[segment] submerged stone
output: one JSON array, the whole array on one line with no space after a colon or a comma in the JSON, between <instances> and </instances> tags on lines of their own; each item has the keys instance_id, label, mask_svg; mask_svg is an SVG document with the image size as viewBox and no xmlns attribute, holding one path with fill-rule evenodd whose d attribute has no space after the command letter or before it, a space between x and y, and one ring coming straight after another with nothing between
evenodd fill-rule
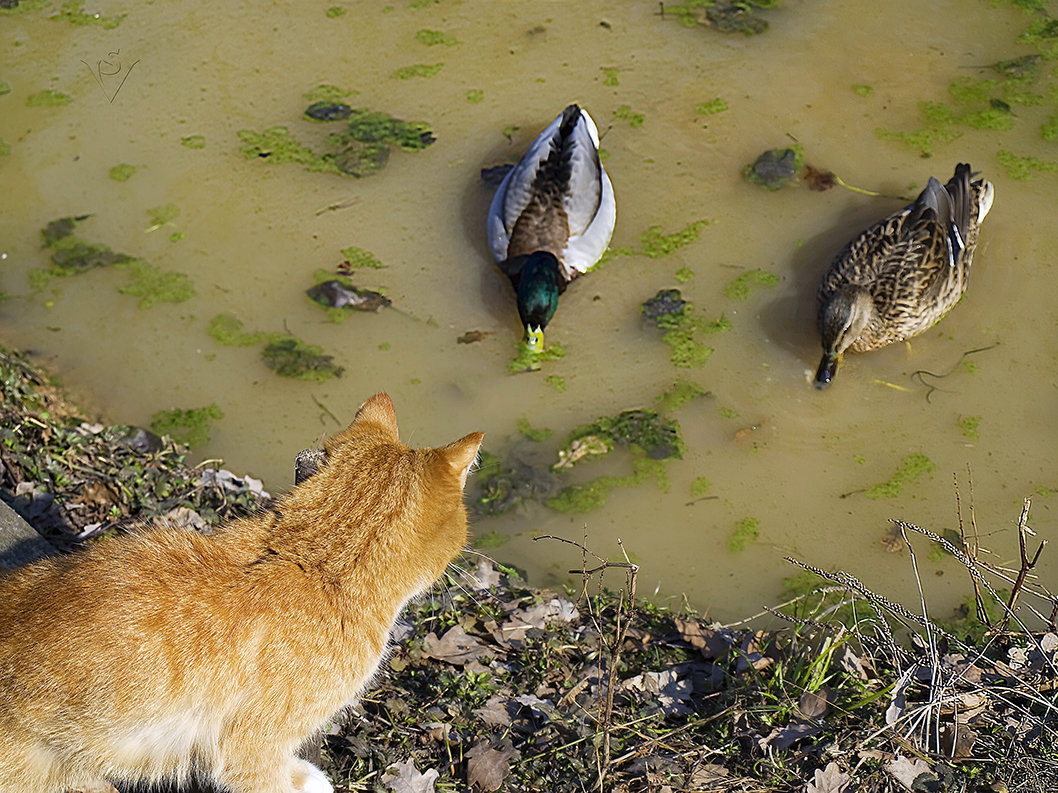
<instances>
[{"instance_id":1,"label":"submerged stone","mask_svg":"<svg viewBox=\"0 0 1058 793\"><path fill-rule=\"evenodd\" d=\"M330 101L317 101L310 105L305 111L305 116L313 120L326 122L344 120L350 117L352 113L352 108L348 105L343 103Z\"/></svg>"},{"instance_id":2,"label":"submerged stone","mask_svg":"<svg viewBox=\"0 0 1058 793\"><path fill-rule=\"evenodd\" d=\"M778 190L793 183L799 170L803 165L803 153L799 151L799 147L791 147L783 149L774 149L766 151L760 155L754 163L745 167L742 174L749 182L764 187L769 190Z\"/></svg>"},{"instance_id":3,"label":"submerged stone","mask_svg":"<svg viewBox=\"0 0 1058 793\"><path fill-rule=\"evenodd\" d=\"M267 366L281 376L320 382L341 376L345 369L333 363L333 356L322 353L322 348L307 344L293 336L280 336L269 343L262 352L262 359Z\"/></svg>"},{"instance_id":4,"label":"submerged stone","mask_svg":"<svg viewBox=\"0 0 1058 793\"><path fill-rule=\"evenodd\" d=\"M678 319L682 317L688 304L682 297L680 289L660 289L655 296L641 304L641 315L651 321L660 328L672 327Z\"/></svg>"},{"instance_id":5,"label":"submerged stone","mask_svg":"<svg viewBox=\"0 0 1058 793\"><path fill-rule=\"evenodd\" d=\"M332 279L318 284L307 290L306 294L315 302L331 308L346 308L362 311L377 311L381 308L391 306L391 301L378 292L347 285L336 279Z\"/></svg>"}]
</instances>

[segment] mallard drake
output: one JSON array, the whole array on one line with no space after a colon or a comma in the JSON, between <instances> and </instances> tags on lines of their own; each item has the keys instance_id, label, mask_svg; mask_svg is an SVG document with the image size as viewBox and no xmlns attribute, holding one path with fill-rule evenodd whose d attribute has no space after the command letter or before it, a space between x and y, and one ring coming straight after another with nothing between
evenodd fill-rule
<instances>
[{"instance_id":1,"label":"mallard drake","mask_svg":"<svg viewBox=\"0 0 1058 793\"><path fill-rule=\"evenodd\" d=\"M818 322L822 338L823 354L814 382L816 389L826 388L834 377L840 358L845 351L864 352L918 335L942 319L964 294L981 224L993 204L994 189L991 183L974 175L969 164L958 164L950 181L944 187L933 176L915 202L862 232L837 255L823 277L818 292L819 309Z\"/></svg>"},{"instance_id":2,"label":"mallard drake","mask_svg":"<svg viewBox=\"0 0 1058 793\"><path fill-rule=\"evenodd\" d=\"M530 350L543 351L543 330L556 312L558 299L570 282L589 269L600 259L610 240L615 222L615 203L612 185L598 158L598 129L588 113L572 103L539 135L517 165L507 173L497 189L488 211L487 232L491 253L501 270L510 277L516 293L517 305Z\"/></svg>"}]
</instances>

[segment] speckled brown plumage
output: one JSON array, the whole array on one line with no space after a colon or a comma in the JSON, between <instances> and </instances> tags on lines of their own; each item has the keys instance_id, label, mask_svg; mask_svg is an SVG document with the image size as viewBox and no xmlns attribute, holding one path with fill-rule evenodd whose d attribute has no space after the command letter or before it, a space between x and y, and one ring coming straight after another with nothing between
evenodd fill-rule
<instances>
[{"instance_id":1,"label":"speckled brown plumage","mask_svg":"<svg viewBox=\"0 0 1058 793\"><path fill-rule=\"evenodd\" d=\"M974 178L969 164L959 164L947 185L943 186L933 177L915 202L881 221L857 236L837 255L823 277L818 292L820 329L824 353L814 383L824 389L834 375L839 357L844 351L864 352L918 335L942 319L964 294L981 223L992 204L993 186L984 179Z\"/></svg>"}]
</instances>

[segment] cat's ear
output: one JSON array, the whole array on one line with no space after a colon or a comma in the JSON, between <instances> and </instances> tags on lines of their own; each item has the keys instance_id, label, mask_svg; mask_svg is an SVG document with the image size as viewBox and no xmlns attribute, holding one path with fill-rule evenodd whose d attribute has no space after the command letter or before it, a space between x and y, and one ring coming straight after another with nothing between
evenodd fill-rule
<instances>
[{"instance_id":1,"label":"cat's ear","mask_svg":"<svg viewBox=\"0 0 1058 793\"><path fill-rule=\"evenodd\" d=\"M477 458L477 454L484 437L484 433L476 432L468 435L457 441L441 448L446 460L459 476L461 487L465 487L468 474L471 467Z\"/></svg>"},{"instance_id":2,"label":"cat's ear","mask_svg":"<svg viewBox=\"0 0 1058 793\"><path fill-rule=\"evenodd\" d=\"M354 423L367 422L378 424L389 434L394 441L398 440L398 430L394 406L389 396L384 393L377 393L361 405L354 419Z\"/></svg>"}]
</instances>

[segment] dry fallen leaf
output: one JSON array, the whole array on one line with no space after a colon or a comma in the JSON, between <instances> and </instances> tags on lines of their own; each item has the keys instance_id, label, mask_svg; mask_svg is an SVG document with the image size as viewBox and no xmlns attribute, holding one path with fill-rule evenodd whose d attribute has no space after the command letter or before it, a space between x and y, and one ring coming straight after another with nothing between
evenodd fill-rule
<instances>
[{"instance_id":1,"label":"dry fallen leaf","mask_svg":"<svg viewBox=\"0 0 1058 793\"><path fill-rule=\"evenodd\" d=\"M469 785L482 793L488 793L499 789L509 772L510 760L520 758L520 752L512 747L510 740L504 739L493 748L488 740L481 741L467 752L467 781Z\"/></svg>"},{"instance_id":2,"label":"dry fallen leaf","mask_svg":"<svg viewBox=\"0 0 1058 793\"><path fill-rule=\"evenodd\" d=\"M381 780L384 786L395 793L434 793L434 783L440 773L435 769L429 769L424 773L419 773L412 760L407 761L394 763L387 769Z\"/></svg>"},{"instance_id":3,"label":"dry fallen leaf","mask_svg":"<svg viewBox=\"0 0 1058 793\"><path fill-rule=\"evenodd\" d=\"M730 650L731 644L727 637L717 631L704 627L698 622L694 620L683 620L677 617L674 621L677 629L680 633L682 639L701 653L703 657L709 660L719 659Z\"/></svg>"},{"instance_id":4,"label":"dry fallen leaf","mask_svg":"<svg viewBox=\"0 0 1058 793\"><path fill-rule=\"evenodd\" d=\"M898 754L893 760L885 764L884 768L895 780L909 791L924 789L920 787L916 788L915 784L924 774L928 774L930 778L936 779L927 763L918 758L911 760Z\"/></svg>"},{"instance_id":5,"label":"dry fallen leaf","mask_svg":"<svg viewBox=\"0 0 1058 793\"><path fill-rule=\"evenodd\" d=\"M825 688L821 688L814 692L807 691L803 693L799 700L798 709L802 715L807 719L820 719L828 712L828 705L829 691Z\"/></svg>"},{"instance_id":6,"label":"dry fallen leaf","mask_svg":"<svg viewBox=\"0 0 1058 793\"><path fill-rule=\"evenodd\" d=\"M814 779L806 784L805 793L844 793L848 790L852 780L851 776L841 770L836 763L832 762L823 769L817 769L814 774Z\"/></svg>"},{"instance_id":7,"label":"dry fallen leaf","mask_svg":"<svg viewBox=\"0 0 1058 793\"><path fill-rule=\"evenodd\" d=\"M423 644L423 651L429 657L459 666L463 666L473 661L477 661L486 656L495 656L495 651L490 650L476 638L467 634L461 625L457 625L449 629L439 640L435 633L431 632L425 637Z\"/></svg>"}]
</instances>

